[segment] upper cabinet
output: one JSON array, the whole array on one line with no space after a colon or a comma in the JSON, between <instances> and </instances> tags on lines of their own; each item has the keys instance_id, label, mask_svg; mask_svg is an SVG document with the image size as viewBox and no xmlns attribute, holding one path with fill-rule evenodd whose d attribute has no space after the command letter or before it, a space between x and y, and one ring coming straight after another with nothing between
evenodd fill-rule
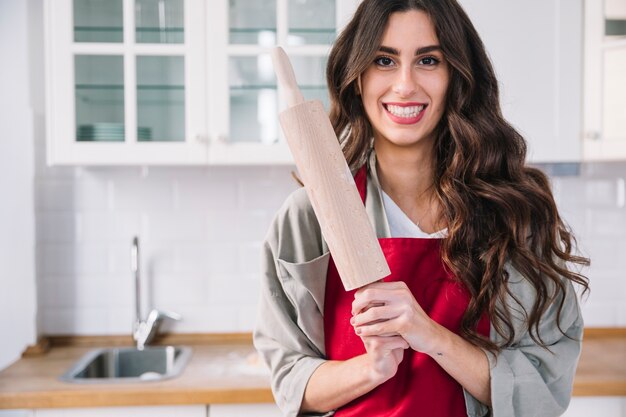
<instances>
[{"instance_id":1,"label":"upper cabinet","mask_svg":"<svg viewBox=\"0 0 626 417\"><path fill-rule=\"evenodd\" d=\"M460 0L480 35L491 58L499 81L501 104L504 117L521 133L528 143L528 161L535 163L568 162L579 162L582 157L582 64L583 0L531 0L527 1L477 0Z\"/></svg>"},{"instance_id":2,"label":"upper cabinet","mask_svg":"<svg viewBox=\"0 0 626 417\"><path fill-rule=\"evenodd\" d=\"M269 51L277 45L283 46L291 58L299 85L306 98L318 98L328 107L325 68L331 44L359 4L357 0L45 0L46 83L48 159L51 164L95 165L208 164L272 164L293 163L278 122L278 112L286 107L276 81ZM624 116L624 74L626 66L623 0L588 0L583 8L583 0L531 0L531 6L526 2L491 0L461 0L483 39L493 61L501 86L501 101L504 114L528 141L530 162L571 162L583 159L583 130L586 155L615 155L618 148L626 155ZM585 127L583 123L583 19L598 30L585 29L587 51L586 72Z\"/></svg>"},{"instance_id":3,"label":"upper cabinet","mask_svg":"<svg viewBox=\"0 0 626 417\"><path fill-rule=\"evenodd\" d=\"M272 48L280 44L290 54L298 80L306 98L317 98L328 104L325 79L325 67L330 45L357 5L357 0L45 0L46 46L46 104L48 159L49 164L89 165L244 164L292 163L291 157L278 124L278 111L285 106L278 91L270 54Z\"/></svg>"},{"instance_id":4,"label":"upper cabinet","mask_svg":"<svg viewBox=\"0 0 626 417\"><path fill-rule=\"evenodd\" d=\"M585 5L585 66L584 133L584 155L587 160L607 160L626 159L626 0L586 0Z\"/></svg>"},{"instance_id":5,"label":"upper cabinet","mask_svg":"<svg viewBox=\"0 0 626 417\"><path fill-rule=\"evenodd\" d=\"M46 106L48 153L48 163L89 165L110 164L185 164L204 163L207 158L207 120L205 3L201 0L46 0L45 5L46 39Z\"/></svg>"}]
</instances>

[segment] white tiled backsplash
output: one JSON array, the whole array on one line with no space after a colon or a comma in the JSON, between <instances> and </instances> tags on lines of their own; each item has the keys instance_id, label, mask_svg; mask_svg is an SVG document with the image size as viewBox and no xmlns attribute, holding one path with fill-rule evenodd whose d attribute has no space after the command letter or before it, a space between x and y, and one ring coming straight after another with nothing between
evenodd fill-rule
<instances>
[{"instance_id":1,"label":"white tiled backsplash","mask_svg":"<svg viewBox=\"0 0 626 417\"><path fill-rule=\"evenodd\" d=\"M140 235L143 283L146 296L144 306L175 311L184 316L182 321L169 327L177 332L227 332L250 331L254 324L259 281L260 245L271 219L287 195L298 186L290 176L291 167L129 168L45 168L41 152L38 156L36 210L40 330L45 334L118 334L130 332L134 315L134 284L130 269L130 246L132 235ZM593 290L583 307L587 326L626 326L626 210L624 206L626 164L605 164L583 165L580 177L553 177L553 186L562 214L576 231L582 251L593 258L589 273Z\"/></svg>"}]
</instances>

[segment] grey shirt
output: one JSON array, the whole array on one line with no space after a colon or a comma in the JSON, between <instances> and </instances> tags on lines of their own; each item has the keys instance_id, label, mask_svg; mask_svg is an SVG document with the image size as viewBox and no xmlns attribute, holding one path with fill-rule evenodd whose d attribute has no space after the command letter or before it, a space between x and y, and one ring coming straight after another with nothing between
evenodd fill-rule
<instances>
[{"instance_id":1,"label":"grey shirt","mask_svg":"<svg viewBox=\"0 0 626 417\"><path fill-rule=\"evenodd\" d=\"M258 319L254 332L254 345L270 369L272 389L276 402L285 416L303 415L299 411L307 383L314 370L326 361L325 354L323 318L326 276L330 255L306 192L302 187L291 194L277 214L270 228L262 249L262 279ZM496 417L560 416L569 404L575 371L581 348L583 322L574 288L568 280L560 325L567 335L561 334L556 324L557 302L552 305L542 318L539 328L540 337L550 347L549 351L537 345L530 337L522 309L510 298L505 306L512 314L515 331L514 345L503 350L496 356L486 352L490 367L492 408L487 407L464 391L468 417L492 415ZM373 151L368 161L367 197L365 203L366 211L379 238L390 237L389 227L385 213L375 166L375 156ZM512 265L507 265L510 289L529 312L534 302L534 288ZM503 340L491 327L490 338L497 343Z\"/></svg>"}]
</instances>

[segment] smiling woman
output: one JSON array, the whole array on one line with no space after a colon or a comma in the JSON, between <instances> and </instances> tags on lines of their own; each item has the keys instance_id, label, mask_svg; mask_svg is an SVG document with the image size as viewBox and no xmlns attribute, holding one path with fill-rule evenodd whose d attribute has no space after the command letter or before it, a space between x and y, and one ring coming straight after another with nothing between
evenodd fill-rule
<instances>
[{"instance_id":1,"label":"smiling woman","mask_svg":"<svg viewBox=\"0 0 626 417\"><path fill-rule=\"evenodd\" d=\"M331 99L331 120L392 273L383 280L354 291L345 291L304 189L295 192L278 213L265 241L263 291L254 343L271 368L274 396L286 415L333 413L339 416L555 416L567 409L580 348L583 324L573 284L587 290L587 279L573 270L589 261L574 254L575 239L559 216L546 176L525 164L526 141L501 115L497 78L481 41L469 18L455 0L364 0L330 52L327 75Z\"/></svg>"}]
</instances>

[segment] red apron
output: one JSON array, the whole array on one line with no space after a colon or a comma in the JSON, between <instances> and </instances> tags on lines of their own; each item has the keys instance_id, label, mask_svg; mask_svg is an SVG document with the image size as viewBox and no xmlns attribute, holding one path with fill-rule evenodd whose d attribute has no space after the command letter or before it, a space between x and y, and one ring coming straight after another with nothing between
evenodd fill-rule
<instances>
[{"instance_id":1,"label":"red apron","mask_svg":"<svg viewBox=\"0 0 626 417\"><path fill-rule=\"evenodd\" d=\"M336 417L352 416L437 417L467 417L462 387L450 376L428 355L407 349L394 377L374 389L337 410ZM458 282L444 266L440 254L440 239L422 238L380 238L379 242L392 273L384 281L404 281L420 305L431 318L455 333L459 331L462 317L469 303L469 295L464 286ZM352 304L356 290L345 292L335 265L331 257L328 269L324 308L325 347L327 358L333 360L346 360L366 352L362 341L355 333L350 321ZM361 197L365 201L367 175L365 165L354 178ZM488 335L490 326L488 318L485 314L478 325L479 334Z\"/></svg>"}]
</instances>

